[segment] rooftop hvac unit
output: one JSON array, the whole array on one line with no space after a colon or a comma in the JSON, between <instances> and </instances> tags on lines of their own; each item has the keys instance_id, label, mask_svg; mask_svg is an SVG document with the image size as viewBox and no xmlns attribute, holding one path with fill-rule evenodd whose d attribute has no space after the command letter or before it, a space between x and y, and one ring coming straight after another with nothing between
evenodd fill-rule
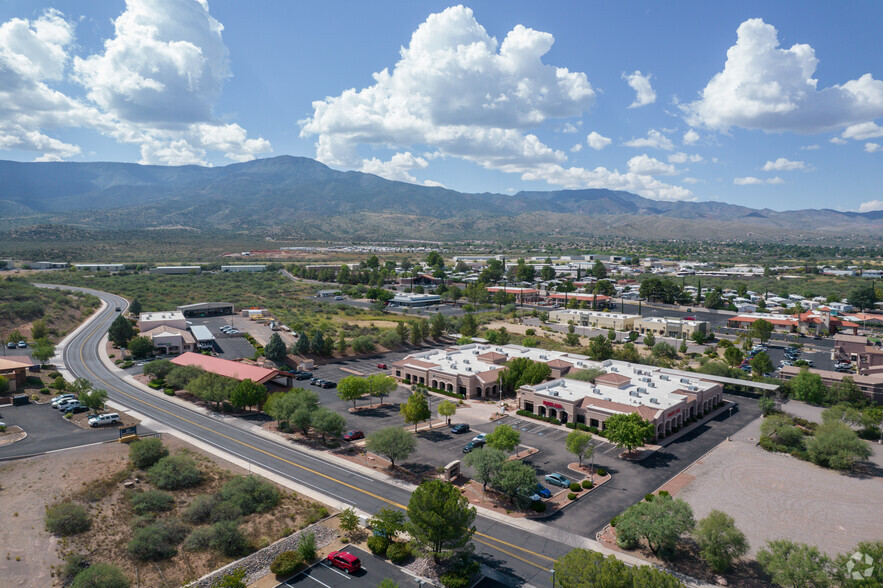
<instances>
[{"instance_id":1,"label":"rooftop hvac unit","mask_svg":"<svg viewBox=\"0 0 883 588\"><path fill-rule=\"evenodd\" d=\"M472 351L473 355L478 355L479 353L479 351L478 350L474 350Z\"/></svg>"},{"instance_id":2,"label":"rooftop hvac unit","mask_svg":"<svg viewBox=\"0 0 883 588\"><path fill-rule=\"evenodd\" d=\"M649 387L656 387L656 384L654 382L650 381L649 383Z\"/></svg>"},{"instance_id":3,"label":"rooftop hvac unit","mask_svg":"<svg viewBox=\"0 0 883 588\"><path fill-rule=\"evenodd\" d=\"M498 352L502 353L503 351L503 349L498 347L497 349L496 347L496 352Z\"/></svg>"},{"instance_id":4,"label":"rooftop hvac unit","mask_svg":"<svg viewBox=\"0 0 883 588\"><path fill-rule=\"evenodd\" d=\"M689 385L690 381L689 378L681 378L680 381L682 383L688 383Z\"/></svg>"},{"instance_id":5,"label":"rooftop hvac unit","mask_svg":"<svg viewBox=\"0 0 883 588\"><path fill-rule=\"evenodd\" d=\"M592 390L592 393L597 395L601 395L603 393L598 389L596 388Z\"/></svg>"},{"instance_id":6,"label":"rooftop hvac unit","mask_svg":"<svg viewBox=\"0 0 883 588\"><path fill-rule=\"evenodd\" d=\"M639 379L643 382L650 382L652 378L645 376Z\"/></svg>"},{"instance_id":7,"label":"rooftop hvac unit","mask_svg":"<svg viewBox=\"0 0 883 588\"><path fill-rule=\"evenodd\" d=\"M540 355L539 358L543 360L547 360L549 358L545 355Z\"/></svg>"},{"instance_id":8,"label":"rooftop hvac unit","mask_svg":"<svg viewBox=\"0 0 883 588\"><path fill-rule=\"evenodd\" d=\"M647 389L643 387L638 387L637 390L638 394L642 394L647 392Z\"/></svg>"},{"instance_id":9,"label":"rooftop hvac unit","mask_svg":"<svg viewBox=\"0 0 883 588\"><path fill-rule=\"evenodd\" d=\"M559 396L559 394L558 392L554 390L550 390L549 393L551 396L555 396L555 397Z\"/></svg>"},{"instance_id":10,"label":"rooftop hvac unit","mask_svg":"<svg viewBox=\"0 0 883 588\"><path fill-rule=\"evenodd\" d=\"M640 396L640 388L639 390L631 391L630 390L629 395L633 397L637 397Z\"/></svg>"},{"instance_id":11,"label":"rooftop hvac unit","mask_svg":"<svg viewBox=\"0 0 883 588\"><path fill-rule=\"evenodd\" d=\"M650 398L649 401L652 404L659 404L659 400L656 398Z\"/></svg>"},{"instance_id":12,"label":"rooftop hvac unit","mask_svg":"<svg viewBox=\"0 0 883 588\"><path fill-rule=\"evenodd\" d=\"M698 391L698 387L694 385L690 385L688 389L691 391Z\"/></svg>"},{"instance_id":13,"label":"rooftop hvac unit","mask_svg":"<svg viewBox=\"0 0 883 588\"><path fill-rule=\"evenodd\" d=\"M616 372L619 370L614 366L610 366L609 368L611 372Z\"/></svg>"},{"instance_id":14,"label":"rooftop hvac unit","mask_svg":"<svg viewBox=\"0 0 883 588\"><path fill-rule=\"evenodd\" d=\"M471 372L472 370L472 368L470 367L466 367L465 370L467 372Z\"/></svg>"},{"instance_id":15,"label":"rooftop hvac unit","mask_svg":"<svg viewBox=\"0 0 883 588\"><path fill-rule=\"evenodd\" d=\"M664 375L660 375L660 379L663 380L668 381L670 380L669 376L662 374Z\"/></svg>"},{"instance_id":16,"label":"rooftop hvac unit","mask_svg":"<svg viewBox=\"0 0 883 588\"><path fill-rule=\"evenodd\" d=\"M469 364L471 360L465 359L463 361L464 364Z\"/></svg>"}]
</instances>

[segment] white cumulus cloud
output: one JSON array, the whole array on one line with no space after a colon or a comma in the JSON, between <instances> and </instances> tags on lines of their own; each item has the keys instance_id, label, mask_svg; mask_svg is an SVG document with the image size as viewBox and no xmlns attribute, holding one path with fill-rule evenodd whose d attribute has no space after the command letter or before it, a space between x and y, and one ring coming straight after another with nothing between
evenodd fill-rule
<instances>
[{"instance_id":1,"label":"white cumulus cloud","mask_svg":"<svg viewBox=\"0 0 883 588\"><path fill-rule=\"evenodd\" d=\"M821 146L817 144L810 144L812 145L801 146L800 149L808 151L817 150L821 148Z\"/></svg>"},{"instance_id":2,"label":"white cumulus cloud","mask_svg":"<svg viewBox=\"0 0 883 588\"><path fill-rule=\"evenodd\" d=\"M735 185L741 186L767 184L781 184L786 183L781 178L777 177L770 178L765 180L760 178L748 176L749 177L740 177L734 178L733 183Z\"/></svg>"},{"instance_id":3,"label":"white cumulus cloud","mask_svg":"<svg viewBox=\"0 0 883 588\"><path fill-rule=\"evenodd\" d=\"M841 137L844 139L852 139L860 141L875 138L883 137L883 128L872 122L865 122L849 126L842 132Z\"/></svg>"},{"instance_id":4,"label":"white cumulus cloud","mask_svg":"<svg viewBox=\"0 0 883 588\"><path fill-rule=\"evenodd\" d=\"M693 129L689 129L689 130L685 132L683 136L682 141L684 145L691 145L696 143L700 139L700 135Z\"/></svg>"},{"instance_id":5,"label":"white cumulus cloud","mask_svg":"<svg viewBox=\"0 0 883 588\"><path fill-rule=\"evenodd\" d=\"M678 186L667 184L649 175L632 172L622 173L617 170L611 171L604 167L599 167L592 170L578 167L565 168L557 164L547 164L522 175L522 179L527 181L534 180L543 180L551 184L570 189L583 188L604 188L614 190L630 191L651 199L674 201L686 201L695 200L695 196L688 189Z\"/></svg>"},{"instance_id":6,"label":"white cumulus cloud","mask_svg":"<svg viewBox=\"0 0 883 588\"><path fill-rule=\"evenodd\" d=\"M650 129L646 138L636 138L626 142L623 144L626 146L638 148L653 148L663 150L674 150L674 145L672 141L662 133L654 129Z\"/></svg>"},{"instance_id":7,"label":"white cumulus cloud","mask_svg":"<svg viewBox=\"0 0 883 588\"><path fill-rule=\"evenodd\" d=\"M864 146L864 151L868 153L874 153L882 150L883 148L880 144L872 142L867 142Z\"/></svg>"},{"instance_id":8,"label":"white cumulus cloud","mask_svg":"<svg viewBox=\"0 0 883 588\"><path fill-rule=\"evenodd\" d=\"M412 155L410 151L402 153L397 153L388 161L382 161L376 158L368 159L364 159L360 171L374 174L387 179L412 183L416 183L416 178L407 172L411 169L425 169L429 164L424 158Z\"/></svg>"},{"instance_id":9,"label":"white cumulus cloud","mask_svg":"<svg viewBox=\"0 0 883 588\"><path fill-rule=\"evenodd\" d=\"M693 177L683 177L681 181L685 183L694 184L698 183L702 181L697 178Z\"/></svg>"},{"instance_id":10,"label":"white cumulus cloud","mask_svg":"<svg viewBox=\"0 0 883 588\"><path fill-rule=\"evenodd\" d=\"M582 151L583 147L582 143L577 143L571 147L570 151L574 153L578 153L578 152Z\"/></svg>"},{"instance_id":11,"label":"white cumulus cloud","mask_svg":"<svg viewBox=\"0 0 883 588\"><path fill-rule=\"evenodd\" d=\"M820 89L817 80L812 77L817 68L818 60L812 47L805 44L795 44L789 49L780 48L777 29L758 18L746 20L738 27L736 44L729 48L723 71L716 74L702 91L700 99L682 106L688 124L724 131L733 126L774 132L787 131L802 133L815 133L834 130L875 119L883 115L883 82L866 73L857 79Z\"/></svg>"},{"instance_id":12,"label":"white cumulus cloud","mask_svg":"<svg viewBox=\"0 0 883 588\"><path fill-rule=\"evenodd\" d=\"M834 144L841 145L845 144L848 142L845 140L840 138L835 136L836 137L832 137L829 141Z\"/></svg>"},{"instance_id":13,"label":"white cumulus cloud","mask_svg":"<svg viewBox=\"0 0 883 588\"><path fill-rule=\"evenodd\" d=\"M861 203L859 207L859 212L867 212L878 211L883 210L883 201L879 200L872 200Z\"/></svg>"},{"instance_id":14,"label":"white cumulus cloud","mask_svg":"<svg viewBox=\"0 0 883 588\"><path fill-rule=\"evenodd\" d=\"M703 157L698 154L691 154L689 155L683 152L678 152L668 156L668 161L672 163L676 163L680 164L688 162L697 163L703 161Z\"/></svg>"},{"instance_id":15,"label":"white cumulus cloud","mask_svg":"<svg viewBox=\"0 0 883 588\"><path fill-rule=\"evenodd\" d=\"M601 150L612 143L612 139L603 136L597 132L593 131L587 137L587 144L592 148L596 150Z\"/></svg>"},{"instance_id":16,"label":"white cumulus cloud","mask_svg":"<svg viewBox=\"0 0 883 588\"><path fill-rule=\"evenodd\" d=\"M630 74L623 73L622 76L627 82L630 87L636 92L636 98L628 108L634 108L644 106L656 102L656 94L652 87L650 80L651 74L643 75L637 70Z\"/></svg>"},{"instance_id":17,"label":"white cumulus cloud","mask_svg":"<svg viewBox=\"0 0 883 588\"><path fill-rule=\"evenodd\" d=\"M637 174L654 175L675 175L677 172L673 165L664 163L645 154L630 158L628 162L629 171Z\"/></svg>"},{"instance_id":18,"label":"white cumulus cloud","mask_svg":"<svg viewBox=\"0 0 883 588\"><path fill-rule=\"evenodd\" d=\"M767 161L762 168L763 171L783 171L806 170L807 167L804 161L792 161L780 156L774 161Z\"/></svg>"}]
</instances>

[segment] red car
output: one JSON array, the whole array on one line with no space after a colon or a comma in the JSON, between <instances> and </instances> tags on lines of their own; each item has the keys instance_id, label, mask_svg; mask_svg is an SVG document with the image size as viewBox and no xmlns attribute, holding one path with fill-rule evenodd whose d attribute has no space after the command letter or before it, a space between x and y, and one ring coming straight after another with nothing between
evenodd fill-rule
<instances>
[{"instance_id":1,"label":"red car","mask_svg":"<svg viewBox=\"0 0 883 588\"><path fill-rule=\"evenodd\" d=\"M328 563L350 574L357 572L361 569L361 563L358 557L345 551L333 551L327 557Z\"/></svg>"},{"instance_id":2,"label":"red car","mask_svg":"<svg viewBox=\"0 0 883 588\"><path fill-rule=\"evenodd\" d=\"M342 438L346 441L353 441L365 438L364 432L357 430L352 430L346 432Z\"/></svg>"},{"instance_id":3,"label":"red car","mask_svg":"<svg viewBox=\"0 0 883 588\"><path fill-rule=\"evenodd\" d=\"M382 370L388 369L388 368L387 364L383 363L378 363L376 367L379 369L384 369Z\"/></svg>"}]
</instances>

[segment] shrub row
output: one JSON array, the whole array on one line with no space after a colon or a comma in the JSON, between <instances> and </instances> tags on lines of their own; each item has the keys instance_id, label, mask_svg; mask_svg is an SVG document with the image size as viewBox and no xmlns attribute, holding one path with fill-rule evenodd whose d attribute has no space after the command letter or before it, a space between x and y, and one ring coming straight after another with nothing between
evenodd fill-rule
<instances>
[{"instance_id":1,"label":"shrub row","mask_svg":"<svg viewBox=\"0 0 883 588\"><path fill-rule=\"evenodd\" d=\"M546 417L535 414L529 411L523 410L516 410L516 415L523 416L546 422L557 425L561 424L559 419L551 417Z\"/></svg>"}]
</instances>

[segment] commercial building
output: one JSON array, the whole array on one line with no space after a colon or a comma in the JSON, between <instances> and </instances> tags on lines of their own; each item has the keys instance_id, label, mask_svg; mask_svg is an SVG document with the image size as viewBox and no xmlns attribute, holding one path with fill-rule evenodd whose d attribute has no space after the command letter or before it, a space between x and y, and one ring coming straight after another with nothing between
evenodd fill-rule
<instances>
[{"instance_id":1,"label":"commercial building","mask_svg":"<svg viewBox=\"0 0 883 588\"><path fill-rule=\"evenodd\" d=\"M332 297L341 294L341 291L338 289L334 290L322 290L318 291L316 296L322 298Z\"/></svg>"},{"instance_id":2,"label":"commercial building","mask_svg":"<svg viewBox=\"0 0 883 588\"><path fill-rule=\"evenodd\" d=\"M629 331L634 330L635 321L640 318L639 315L621 314L588 310L568 309L549 311L549 321L561 324L567 324L571 323L578 326L591 327L599 329L613 329L617 331Z\"/></svg>"},{"instance_id":3,"label":"commercial building","mask_svg":"<svg viewBox=\"0 0 883 588\"><path fill-rule=\"evenodd\" d=\"M159 325L146 331L142 330L140 335L148 337L152 340L154 348L160 350L164 353L170 355L193 351L195 350L196 344L194 336L186 330L169 326L164 324Z\"/></svg>"},{"instance_id":4,"label":"commercial building","mask_svg":"<svg viewBox=\"0 0 883 588\"><path fill-rule=\"evenodd\" d=\"M200 349L212 349L215 338L207 326L200 325L194 325L190 327L190 331L197 344Z\"/></svg>"},{"instance_id":5,"label":"commercial building","mask_svg":"<svg viewBox=\"0 0 883 588\"><path fill-rule=\"evenodd\" d=\"M487 291L492 294L501 291L514 296L518 303L530 303L539 302L539 290L534 288L514 287L508 287L495 286L487 288Z\"/></svg>"},{"instance_id":6,"label":"commercial building","mask_svg":"<svg viewBox=\"0 0 883 588\"><path fill-rule=\"evenodd\" d=\"M38 262L31 262L27 264L30 269L42 270L57 269L63 269L68 267L68 263L63 262L36 261Z\"/></svg>"},{"instance_id":7,"label":"commercial building","mask_svg":"<svg viewBox=\"0 0 883 588\"><path fill-rule=\"evenodd\" d=\"M727 326L733 328L749 328L752 323L762 319L772 324L775 332L798 333L813 336L831 335L837 333L840 328L851 330L852 334L856 334L859 324L834 315L824 307L814 311L805 312L795 315L772 314L764 313L742 314L728 319Z\"/></svg>"},{"instance_id":8,"label":"commercial building","mask_svg":"<svg viewBox=\"0 0 883 588\"><path fill-rule=\"evenodd\" d=\"M150 270L150 273L171 275L190 274L196 274L201 273L201 266L159 266Z\"/></svg>"},{"instance_id":9,"label":"commercial building","mask_svg":"<svg viewBox=\"0 0 883 588\"><path fill-rule=\"evenodd\" d=\"M397 293L389 302L389 307L416 308L427 307L441 304L441 299L440 295L408 293Z\"/></svg>"},{"instance_id":10,"label":"commercial building","mask_svg":"<svg viewBox=\"0 0 883 588\"><path fill-rule=\"evenodd\" d=\"M604 308L608 307L611 302L611 298L605 295L600 295L584 293L556 293L548 293L546 297L548 303L567 304L572 301L583 302L590 306L594 305L595 309Z\"/></svg>"},{"instance_id":11,"label":"commercial building","mask_svg":"<svg viewBox=\"0 0 883 588\"><path fill-rule=\"evenodd\" d=\"M114 272L123 271L125 268L125 264L102 264L74 264L74 266L77 270L88 271L103 271Z\"/></svg>"},{"instance_id":12,"label":"commercial building","mask_svg":"<svg viewBox=\"0 0 883 588\"><path fill-rule=\"evenodd\" d=\"M195 366L209 372L239 380L249 379L260 384L265 384L281 377L279 370L264 368L259 366L190 352L183 354L171 360L175 365L188 366Z\"/></svg>"},{"instance_id":13,"label":"commercial building","mask_svg":"<svg viewBox=\"0 0 883 588\"><path fill-rule=\"evenodd\" d=\"M16 392L22 390L26 382L28 368L33 365L33 361L29 357L23 356L12 356L10 357L0 357L0 376L4 377L8 380L10 385L9 392Z\"/></svg>"},{"instance_id":14,"label":"commercial building","mask_svg":"<svg viewBox=\"0 0 883 588\"><path fill-rule=\"evenodd\" d=\"M145 312L140 314L139 321L139 330L143 333L162 325L182 330L186 330L187 326L184 314L176 311L168 311L164 312Z\"/></svg>"},{"instance_id":15,"label":"commercial building","mask_svg":"<svg viewBox=\"0 0 883 588\"><path fill-rule=\"evenodd\" d=\"M689 320L667 317L646 317L635 320L633 329L642 334L652 333L656 336L679 338L688 338L692 337L694 333L699 332L706 334L708 330L707 322L703 321Z\"/></svg>"},{"instance_id":16,"label":"commercial building","mask_svg":"<svg viewBox=\"0 0 883 588\"><path fill-rule=\"evenodd\" d=\"M793 379L800 373L802 369L808 369L809 372L820 376L824 385L831 386L840 383L843 379L848 377L852 379L857 388L871 401L878 404L883 404L883 373L877 373L870 375L860 375L852 373L844 373L840 372L793 366L783 366L780 371L781 380L787 381Z\"/></svg>"},{"instance_id":17,"label":"commercial building","mask_svg":"<svg viewBox=\"0 0 883 588\"><path fill-rule=\"evenodd\" d=\"M263 264L249 265L242 264L240 265L221 265L221 272L260 272L265 271L267 266Z\"/></svg>"},{"instance_id":18,"label":"commercial building","mask_svg":"<svg viewBox=\"0 0 883 588\"><path fill-rule=\"evenodd\" d=\"M182 313L187 318L195 318L224 316L230 316L234 314L234 305L231 303L217 302L205 302L186 305L178 306L177 311Z\"/></svg>"},{"instance_id":19,"label":"commercial building","mask_svg":"<svg viewBox=\"0 0 883 588\"><path fill-rule=\"evenodd\" d=\"M883 348L870 344L867 337L854 335L836 334L834 338L834 347L832 356L834 360L853 362L856 366L858 374L862 375L883 374Z\"/></svg>"}]
</instances>

